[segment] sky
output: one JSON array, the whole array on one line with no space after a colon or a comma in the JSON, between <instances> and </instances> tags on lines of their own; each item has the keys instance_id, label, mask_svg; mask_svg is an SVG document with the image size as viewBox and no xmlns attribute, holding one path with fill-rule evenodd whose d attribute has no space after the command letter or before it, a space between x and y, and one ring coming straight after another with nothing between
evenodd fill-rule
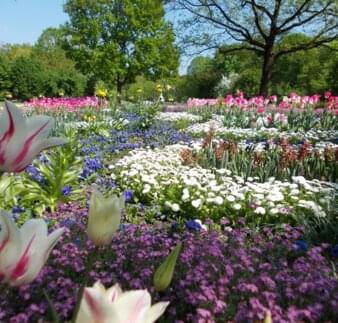
<instances>
[{"instance_id":1,"label":"sky","mask_svg":"<svg viewBox=\"0 0 338 323\"><path fill-rule=\"evenodd\" d=\"M34 44L44 29L51 27L57 27L62 24L67 20L67 15L63 11L62 5L63 7L64 0L0 0L0 43L29 43Z\"/></svg>"},{"instance_id":2,"label":"sky","mask_svg":"<svg viewBox=\"0 0 338 323\"><path fill-rule=\"evenodd\" d=\"M0 0L0 43L27 43L34 44L45 28L52 27L57 27L67 21L68 17L63 11L63 5L66 0ZM179 70L180 74L184 74L189 63L190 59L183 58Z\"/></svg>"}]
</instances>

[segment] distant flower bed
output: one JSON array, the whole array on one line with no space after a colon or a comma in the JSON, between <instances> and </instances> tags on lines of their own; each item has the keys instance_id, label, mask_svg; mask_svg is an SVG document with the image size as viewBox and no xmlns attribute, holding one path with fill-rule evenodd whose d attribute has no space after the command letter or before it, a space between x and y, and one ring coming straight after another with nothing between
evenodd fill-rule
<instances>
[{"instance_id":1,"label":"distant flower bed","mask_svg":"<svg viewBox=\"0 0 338 323\"><path fill-rule=\"evenodd\" d=\"M320 101L323 96L316 94L309 96L301 96L296 93L292 93L279 99L276 95L265 98L261 96L258 96L250 98L245 98L244 93L240 92L237 96L228 95L223 98L215 99L207 99L189 98L187 102L188 107L209 106L218 106L223 105L227 107L255 108L263 108L267 106L285 109L298 108L316 108L320 106L332 109L338 109L338 96L335 96L326 91L323 97L324 102Z\"/></svg>"},{"instance_id":2,"label":"distant flower bed","mask_svg":"<svg viewBox=\"0 0 338 323\"><path fill-rule=\"evenodd\" d=\"M43 97L38 99L32 99L24 103L27 107L38 109L47 110L53 110L62 108L68 111L74 111L81 108L92 107L99 107L100 101L95 97L61 97L47 98Z\"/></svg>"}]
</instances>

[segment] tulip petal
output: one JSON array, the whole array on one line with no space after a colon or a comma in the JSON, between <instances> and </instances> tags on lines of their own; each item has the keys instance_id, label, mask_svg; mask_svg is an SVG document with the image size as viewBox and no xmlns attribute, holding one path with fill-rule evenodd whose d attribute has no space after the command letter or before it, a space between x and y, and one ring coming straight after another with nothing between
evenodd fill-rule
<instances>
[{"instance_id":1,"label":"tulip petal","mask_svg":"<svg viewBox=\"0 0 338 323\"><path fill-rule=\"evenodd\" d=\"M38 131L37 139L42 139L46 138L52 129L54 125L54 121L51 117L45 116L36 116L26 119L27 134L25 136L25 137L29 137ZM38 130L43 126L43 127L44 128L39 131Z\"/></svg>"},{"instance_id":2,"label":"tulip petal","mask_svg":"<svg viewBox=\"0 0 338 323\"><path fill-rule=\"evenodd\" d=\"M148 323L152 323L156 321L165 311L167 307L169 304L169 302L160 302L155 304L148 310L144 322Z\"/></svg>"},{"instance_id":3,"label":"tulip petal","mask_svg":"<svg viewBox=\"0 0 338 323\"><path fill-rule=\"evenodd\" d=\"M114 303L118 298L123 293L121 288L120 288L119 284L116 284L110 288L106 291L108 299Z\"/></svg>"},{"instance_id":4,"label":"tulip petal","mask_svg":"<svg viewBox=\"0 0 338 323\"><path fill-rule=\"evenodd\" d=\"M1 226L0 237L0 276L9 276L12 269L13 265L20 255L22 246L22 242L20 237L20 233L11 217L8 213L4 211L0 211L0 222Z\"/></svg>"},{"instance_id":5,"label":"tulip petal","mask_svg":"<svg viewBox=\"0 0 338 323\"><path fill-rule=\"evenodd\" d=\"M26 168L41 151L48 148L55 146L62 145L68 142L68 140L67 139L52 137L42 141L38 141L34 142L30 148L29 152L26 154L25 158L18 163L15 164L13 169L15 172L19 172Z\"/></svg>"},{"instance_id":6,"label":"tulip petal","mask_svg":"<svg viewBox=\"0 0 338 323\"><path fill-rule=\"evenodd\" d=\"M151 296L147 290L137 290L125 292L121 295L113 305L118 313L120 322L137 323L141 323L145 322L144 319L151 305Z\"/></svg>"},{"instance_id":7,"label":"tulip petal","mask_svg":"<svg viewBox=\"0 0 338 323\"><path fill-rule=\"evenodd\" d=\"M117 315L111 305L112 303L107 299L105 289L103 292L100 286L95 284L94 286L89 288L85 288L82 301L81 302L80 310L76 319L76 323L100 323L113 322L119 323Z\"/></svg>"},{"instance_id":8,"label":"tulip petal","mask_svg":"<svg viewBox=\"0 0 338 323\"><path fill-rule=\"evenodd\" d=\"M5 111L0 118L0 171L22 171L36 156L42 150L52 146L64 144L66 141L61 139L55 138L46 139L54 124L52 117L41 116L37 116L26 119L15 105L6 101L5 104Z\"/></svg>"},{"instance_id":9,"label":"tulip petal","mask_svg":"<svg viewBox=\"0 0 338 323\"><path fill-rule=\"evenodd\" d=\"M5 101L5 110L3 114L1 115L0 120L0 143L1 145L1 140L5 133L13 134L16 129L16 125L20 125L24 124L25 120L20 111L14 104L8 101Z\"/></svg>"},{"instance_id":10,"label":"tulip petal","mask_svg":"<svg viewBox=\"0 0 338 323\"><path fill-rule=\"evenodd\" d=\"M17 261L13 270L11 273L10 280L11 285L15 286L16 285L20 284L20 281L22 281L22 277L25 275L32 257L31 251L32 245L37 236L33 235L28 243L25 247L23 254L20 257L18 261Z\"/></svg>"},{"instance_id":11,"label":"tulip petal","mask_svg":"<svg viewBox=\"0 0 338 323\"><path fill-rule=\"evenodd\" d=\"M25 122L22 115L21 116L20 110L17 109L15 105L7 101L5 103L5 113L1 116L0 121L1 130L0 141L0 165L4 165L8 159L7 157L8 151L7 146L9 146L9 143L13 138L17 132L17 131L21 131L22 126L24 126ZM19 149L12 146L9 147L13 149L10 150L15 150Z\"/></svg>"},{"instance_id":12,"label":"tulip petal","mask_svg":"<svg viewBox=\"0 0 338 323\"><path fill-rule=\"evenodd\" d=\"M11 278L11 285L14 286L26 284L32 281L38 275L47 259L50 252L64 231L64 229L60 228L54 231L47 237L47 226L44 220L40 219L33 219L25 222L20 231L26 248L19 261L20 262Z\"/></svg>"},{"instance_id":13,"label":"tulip petal","mask_svg":"<svg viewBox=\"0 0 338 323\"><path fill-rule=\"evenodd\" d=\"M26 157L27 156L31 156L31 147L34 142L38 142L38 138L45 129L48 125L48 121L45 121L47 122L43 124L37 129L35 131L25 138L25 140L22 144L22 145L18 154L13 162L16 165L20 164Z\"/></svg>"},{"instance_id":14,"label":"tulip petal","mask_svg":"<svg viewBox=\"0 0 338 323\"><path fill-rule=\"evenodd\" d=\"M59 228L55 230L47 237L47 241L45 250L44 255L45 261L46 261L51 251L54 247L64 232L65 229L63 228Z\"/></svg>"}]
</instances>

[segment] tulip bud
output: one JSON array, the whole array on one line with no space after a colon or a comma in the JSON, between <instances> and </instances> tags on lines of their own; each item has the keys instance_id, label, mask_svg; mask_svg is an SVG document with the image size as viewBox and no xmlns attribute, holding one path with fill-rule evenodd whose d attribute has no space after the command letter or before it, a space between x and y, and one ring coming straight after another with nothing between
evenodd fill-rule
<instances>
[{"instance_id":1,"label":"tulip bud","mask_svg":"<svg viewBox=\"0 0 338 323\"><path fill-rule=\"evenodd\" d=\"M182 247L182 244L183 243L179 242L176 247L172 250L165 260L157 269L154 275L154 286L157 291L164 291L170 284L172 280L173 275L177 260L178 257Z\"/></svg>"},{"instance_id":2,"label":"tulip bud","mask_svg":"<svg viewBox=\"0 0 338 323\"><path fill-rule=\"evenodd\" d=\"M124 207L124 203L125 203L123 194L119 197L114 195L106 199L98 190L94 189L91 196L89 213L88 218L88 224L87 233L89 238L93 241L96 246L105 246L110 244L112 240L113 235L118 229L120 225L121 219L121 212Z\"/></svg>"},{"instance_id":3,"label":"tulip bud","mask_svg":"<svg viewBox=\"0 0 338 323\"><path fill-rule=\"evenodd\" d=\"M269 309L266 313L264 320L264 323L272 323L272 316L270 311Z\"/></svg>"}]
</instances>

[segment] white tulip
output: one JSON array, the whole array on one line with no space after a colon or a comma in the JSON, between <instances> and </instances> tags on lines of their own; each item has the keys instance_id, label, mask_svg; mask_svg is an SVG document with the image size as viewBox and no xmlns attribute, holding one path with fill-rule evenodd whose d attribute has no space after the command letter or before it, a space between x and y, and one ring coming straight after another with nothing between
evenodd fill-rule
<instances>
[{"instance_id":1,"label":"white tulip","mask_svg":"<svg viewBox=\"0 0 338 323\"><path fill-rule=\"evenodd\" d=\"M41 219L33 219L29 220L19 229L14 222L10 214L4 211L0 211L0 280L8 283L13 286L17 286L31 283L37 277L48 258L49 254L65 230L61 227L48 235L47 225L45 221Z\"/></svg>"},{"instance_id":2,"label":"white tulip","mask_svg":"<svg viewBox=\"0 0 338 323\"><path fill-rule=\"evenodd\" d=\"M53 126L54 122L52 118L45 116L36 116L25 119L20 111L15 105L10 102L5 102L5 110L0 119L0 171L13 172L19 172L25 169L42 150L55 146L65 144L68 140L54 137L46 139Z\"/></svg>"},{"instance_id":3,"label":"white tulip","mask_svg":"<svg viewBox=\"0 0 338 323\"><path fill-rule=\"evenodd\" d=\"M96 282L93 287L87 287L85 289L79 312L75 323L153 323L163 314L170 302L160 302L151 306L151 296L147 290L135 290L124 292L121 289L118 284L106 290L104 286L100 282Z\"/></svg>"}]
</instances>

